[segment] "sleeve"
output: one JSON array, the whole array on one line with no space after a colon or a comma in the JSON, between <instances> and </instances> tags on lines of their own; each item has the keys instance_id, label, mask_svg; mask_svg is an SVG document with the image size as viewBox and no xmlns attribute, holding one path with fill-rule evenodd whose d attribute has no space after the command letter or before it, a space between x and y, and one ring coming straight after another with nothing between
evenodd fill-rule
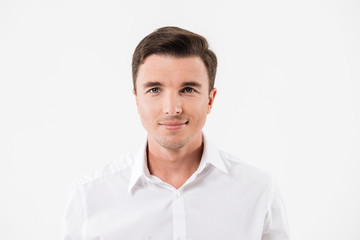
<instances>
[{"instance_id":1,"label":"sleeve","mask_svg":"<svg viewBox=\"0 0 360 240\"><path fill-rule=\"evenodd\" d=\"M290 240L288 222L287 218L286 211L279 189L277 182L271 177L270 192L270 202L267 214L266 214L263 231L261 240Z\"/></svg>"},{"instance_id":2,"label":"sleeve","mask_svg":"<svg viewBox=\"0 0 360 240\"><path fill-rule=\"evenodd\" d=\"M61 225L61 240L81 240L83 239L82 235L85 216L84 206L83 201L83 197L80 188L78 184L74 183L70 188L66 205L64 213L62 218Z\"/></svg>"}]
</instances>

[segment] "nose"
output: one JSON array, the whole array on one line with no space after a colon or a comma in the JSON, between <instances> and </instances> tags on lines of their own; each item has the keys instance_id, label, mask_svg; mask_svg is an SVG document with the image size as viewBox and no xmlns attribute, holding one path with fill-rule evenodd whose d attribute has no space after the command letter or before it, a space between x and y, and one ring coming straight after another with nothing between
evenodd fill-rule
<instances>
[{"instance_id":1,"label":"nose","mask_svg":"<svg viewBox=\"0 0 360 240\"><path fill-rule=\"evenodd\" d=\"M172 116L178 115L182 113L182 106L180 96L176 96L178 95L174 93L169 93L164 97L163 106L163 110L164 114Z\"/></svg>"}]
</instances>

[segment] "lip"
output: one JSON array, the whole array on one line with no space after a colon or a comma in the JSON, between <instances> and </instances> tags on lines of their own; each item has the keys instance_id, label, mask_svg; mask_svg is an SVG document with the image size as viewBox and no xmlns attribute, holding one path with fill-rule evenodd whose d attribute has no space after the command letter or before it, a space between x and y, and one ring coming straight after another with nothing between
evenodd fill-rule
<instances>
[{"instance_id":1,"label":"lip","mask_svg":"<svg viewBox=\"0 0 360 240\"><path fill-rule=\"evenodd\" d=\"M178 130L186 126L188 122L188 121L184 122L165 122L158 124L168 130Z\"/></svg>"}]
</instances>

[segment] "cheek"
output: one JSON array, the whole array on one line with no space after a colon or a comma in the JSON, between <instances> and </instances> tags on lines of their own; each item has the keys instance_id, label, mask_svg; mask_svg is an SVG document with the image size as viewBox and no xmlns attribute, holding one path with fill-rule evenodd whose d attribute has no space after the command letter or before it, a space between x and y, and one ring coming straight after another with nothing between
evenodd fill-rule
<instances>
[{"instance_id":1,"label":"cheek","mask_svg":"<svg viewBox=\"0 0 360 240\"><path fill-rule=\"evenodd\" d=\"M141 119L143 123L144 122L148 122L150 117L151 117L150 115L151 111L149 111L149 110L146 106L142 105L138 107L138 111Z\"/></svg>"},{"instance_id":2,"label":"cheek","mask_svg":"<svg viewBox=\"0 0 360 240\"><path fill-rule=\"evenodd\" d=\"M194 118L198 123L199 124L203 124L201 123L205 122L208 111L208 106L207 101L203 101L203 102L199 104L197 101L197 103L193 103L188 105L189 108L188 108Z\"/></svg>"},{"instance_id":3,"label":"cheek","mask_svg":"<svg viewBox=\"0 0 360 240\"><path fill-rule=\"evenodd\" d=\"M142 121L143 125L149 125L156 120L157 114L156 104L152 104L147 101L148 102L145 102L139 101L138 108L138 112Z\"/></svg>"},{"instance_id":4,"label":"cheek","mask_svg":"<svg viewBox=\"0 0 360 240\"><path fill-rule=\"evenodd\" d=\"M208 99L204 100L200 103L202 104L199 104L198 108L200 109L198 109L199 113L203 114L201 115L206 115L208 111L208 100L206 100Z\"/></svg>"}]
</instances>

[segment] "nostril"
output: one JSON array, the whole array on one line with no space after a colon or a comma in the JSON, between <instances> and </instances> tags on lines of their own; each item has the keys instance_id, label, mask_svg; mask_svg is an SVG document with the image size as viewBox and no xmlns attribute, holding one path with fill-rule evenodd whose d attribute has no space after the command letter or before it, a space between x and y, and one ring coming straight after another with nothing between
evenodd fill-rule
<instances>
[{"instance_id":1,"label":"nostril","mask_svg":"<svg viewBox=\"0 0 360 240\"><path fill-rule=\"evenodd\" d=\"M173 116L174 115L178 115L182 113L182 111L181 100L174 94L169 94L163 102L163 113L169 115Z\"/></svg>"}]
</instances>

